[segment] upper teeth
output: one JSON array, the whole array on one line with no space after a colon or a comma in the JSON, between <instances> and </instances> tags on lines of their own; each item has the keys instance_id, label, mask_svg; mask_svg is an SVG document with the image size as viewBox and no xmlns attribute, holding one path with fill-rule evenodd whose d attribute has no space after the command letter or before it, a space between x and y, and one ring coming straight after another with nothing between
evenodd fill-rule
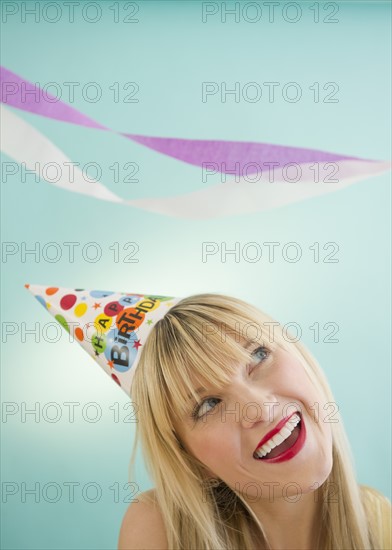
<instances>
[{"instance_id":1,"label":"upper teeth","mask_svg":"<svg viewBox=\"0 0 392 550\"><path fill-rule=\"evenodd\" d=\"M281 430L266 442L254 453L256 457L260 458L265 456L274 448L279 445L291 435L291 433L300 421L300 416L296 413L291 417L281 429Z\"/></svg>"}]
</instances>

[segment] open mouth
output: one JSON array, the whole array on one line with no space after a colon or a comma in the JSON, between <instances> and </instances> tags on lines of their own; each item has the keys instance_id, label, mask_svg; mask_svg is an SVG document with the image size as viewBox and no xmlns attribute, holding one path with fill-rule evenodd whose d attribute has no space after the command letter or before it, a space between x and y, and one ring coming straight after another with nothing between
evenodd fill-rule
<instances>
[{"instance_id":1,"label":"open mouth","mask_svg":"<svg viewBox=\"0 0 392 550\"><path fill-rule=\"evenodd\" d=\"M287 419L280 422L275 429L271 430L269 434L261 440L253 455L255 459L267 462L281 462L293 458L302 448L305 441L306 432L304 423L300 412L295 412Z\"/></svg>"}]
</instances>

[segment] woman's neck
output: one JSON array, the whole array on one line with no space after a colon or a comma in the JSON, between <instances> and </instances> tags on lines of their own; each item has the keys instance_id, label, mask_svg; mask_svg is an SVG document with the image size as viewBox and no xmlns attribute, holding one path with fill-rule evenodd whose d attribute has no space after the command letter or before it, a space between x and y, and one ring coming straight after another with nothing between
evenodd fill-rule
<instances>
[{"instance_id":1,"label":"woman's neck","mask_svg":"<svg viewBox=\"0 0 392 550\"><path fill-rule=\"evenodd\" d=\"M302 495L297 502L290 502L288 498L274 498L271 503L266 499L255 502L248 501L249 505L261 523L270 546L274 550L315 550L317 544L318 530L320 526L321 517L319 517L321 506L317 500L319 496L316 491ZM260 540L260 535L256 536L255 541L257 546L257 540Z\"/></svg>"}]
</instances>

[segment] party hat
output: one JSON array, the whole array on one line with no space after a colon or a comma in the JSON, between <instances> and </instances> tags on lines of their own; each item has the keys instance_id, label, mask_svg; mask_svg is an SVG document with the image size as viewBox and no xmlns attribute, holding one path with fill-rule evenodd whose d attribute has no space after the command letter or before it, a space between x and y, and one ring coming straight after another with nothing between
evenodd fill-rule
<instances>
[{"instance_id":1,"label":"party hat","mask_svg":"<svg viewBox=\"0 0 392 550\"><path fill-rule=\"evenodd\" d=\"M102 368L129 396L132 381L137 364L141 354L141 349L153 327L181 298L152 295L123 293L110 291L77 289L73 289L26 284L25 286L68 332L73 340L77 341Z\"/></svg>"}]
</instances>

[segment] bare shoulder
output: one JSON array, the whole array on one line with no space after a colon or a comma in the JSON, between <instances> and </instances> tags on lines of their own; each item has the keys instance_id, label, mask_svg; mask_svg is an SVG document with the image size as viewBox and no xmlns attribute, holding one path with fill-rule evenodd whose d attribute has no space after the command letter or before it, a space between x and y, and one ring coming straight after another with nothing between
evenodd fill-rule
<instances>
[{"instance_id":1,"label":"bare shoulder","mask_svg":"<svg viewBox=\"0 0 392 550\"><path fill-rule=\"evenodd\" d=\"M137 495L138 501L130 504L124 516L121 526L118 544L118 550L168 550L168 545L162 515L156 500L155 491L153 489Z\"/></svg>"}]
</instances>

